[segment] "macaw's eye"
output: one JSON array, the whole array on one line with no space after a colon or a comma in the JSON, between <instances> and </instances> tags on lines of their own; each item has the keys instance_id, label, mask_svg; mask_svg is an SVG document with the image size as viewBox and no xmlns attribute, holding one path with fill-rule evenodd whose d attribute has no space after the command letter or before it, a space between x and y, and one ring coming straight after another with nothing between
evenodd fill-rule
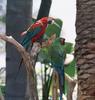
<instances>
[{"instance_id":1,"label":"macaw's eye","mask_svg":"<svg viewBox=\"0 0 95 100\"><path fill-rule=\"evenodd\" d=\"M60 42L62 46L63 45L65 44L65 39L64 38L60 38Z\"/></svg>"},{"instance_id":2,"label":"macaw's eye","mask_svg":"<svg viewBox=\"0 0 95 100\"><path fill-rule=\"evenodd\" d=\"M47 22L49 23L47 24L52 24L52 20L51 20Z\"/></svg>"}]
</instances>

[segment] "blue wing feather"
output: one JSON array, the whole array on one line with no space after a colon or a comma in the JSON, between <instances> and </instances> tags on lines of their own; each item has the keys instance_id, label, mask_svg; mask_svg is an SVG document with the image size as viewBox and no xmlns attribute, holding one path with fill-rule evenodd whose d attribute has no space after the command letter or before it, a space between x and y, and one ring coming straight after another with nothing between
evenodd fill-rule
<instances>
[{"instance_id":1,"label":"blue wing feather","mask_svg":"<svg viewBox=\"0 0 95 100\"><path fill-rule=\"evenodd\" d=\"M59 67L59 65L57 69L56 67L56 71L58 72L59 79L59 83L60 95L60 100L64 100L62 99L62 95L64 90L64 70L63 66Z\"/></svg>"},{"instance_id":2,"label":"blue wing feather","mask_svg":"<svg viewBox=\"0 0 95 100\"><path fill-rule=\"evenodd\" d=\"M65 80L64 75L64 65L62 61L62 63L58 63L51 61L51 63L54 68L57 72L59 77L59 83L60 95L60 100L64 100L62 98L62 96L64 89L64 84ZM61 57L60 55L59 57Z\"/></svg>"},{"instance_id":3,"label":"blue wing feather","mask_svg":"<svg viewBox=\"0 0 95 100\"><path fill-rule=\"evenodd\" d=\"M35 28L34 30L30 31L28 31L23 40L21 44L26 48L28 47L30 43L32 38L41 31L41 28L39 27Z\"/></svg>"}]
</instances>

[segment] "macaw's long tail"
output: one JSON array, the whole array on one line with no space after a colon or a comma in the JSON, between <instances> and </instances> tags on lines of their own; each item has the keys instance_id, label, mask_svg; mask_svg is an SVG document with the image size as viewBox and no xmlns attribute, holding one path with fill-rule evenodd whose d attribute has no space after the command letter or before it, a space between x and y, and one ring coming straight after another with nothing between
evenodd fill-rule
<instances>
[{"instance_id":1,"label":"macaw's long tail","mask_svg":"<svg viewBox=\"0 0 95 100\"><path fill-rule=\"evenodd\" d=\"M57 70L59 78L59 83L60 95L60 100L64 100L62 98L62 96L64 92L64 84L65 80L64 75L64 69L59 68L61 69L58 68Z\"/></svg>"},{"instance_id":2,"label":"macaw's long tail","mask_svg":"<svg viewBox=\"0 0 95 100\"><path fill-rule=\"evenodd\" d=\"M22 57L19 63L18 70L15 78L16 80L18 76L22 66L23 62L23 58ZM30 43L25 47L27 52L30 52L32 48L33 44L33 42L32 44L30 40Z\"/></svg>"},{"instance_id":3,"label":"macaw's long tail","mask_svg":"<svg viewBox=\"0 0 95 100\"><path fill-rule=\"evenodd\" d=\"M23 59L22 57L19 65L18 70L19 71L20 71L23 61Z\"/></svg>"},{"instance_id":4,"label":"macaw's long tail","mask_svg":"<svg viewBox=\"0 0 95 100\"><path fill-rule=\"evenodd\" d=\"M21 69L22 64L23 62L23 58L21 58L18 69L16 74L15 79L16 80L18 76Z\"/></svg>"}]
</instances>

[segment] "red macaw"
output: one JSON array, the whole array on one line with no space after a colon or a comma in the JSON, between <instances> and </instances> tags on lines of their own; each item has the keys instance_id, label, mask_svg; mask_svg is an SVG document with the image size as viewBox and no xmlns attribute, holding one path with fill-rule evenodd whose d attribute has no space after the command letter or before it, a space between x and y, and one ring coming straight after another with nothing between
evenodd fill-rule
<instances>
[{"instance_id":1,"label":"red macaw","mask_svg":"<svg viewBox=\"0 0 95 100\"><path fill-rule=\"evenodd\" d=\"M39 41L42 42L40 41L42 36L45 34L45 30L46 30L48 24L51 24L54 20L54 18L50 17L44 17L42 18L41 19L37 21L28 28L25 32L21 33L21 35L25 35L25 37L22 42L21 44L26 48L28 48L30 43L30 40L33 44L35 41Z\"/></svg>"}]
</instances>

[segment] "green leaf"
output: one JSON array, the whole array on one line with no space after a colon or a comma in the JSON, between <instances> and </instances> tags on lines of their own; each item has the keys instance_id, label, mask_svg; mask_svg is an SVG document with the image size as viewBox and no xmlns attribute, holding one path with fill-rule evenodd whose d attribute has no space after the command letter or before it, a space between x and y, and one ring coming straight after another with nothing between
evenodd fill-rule
<instances>
[{"instance_id":1,"label":"green leaf","mask_svg":"<svg viewBox=\"0 0 95 100\"><path fill-rule=\"evenodd\" d=\"M65 66L65 73L67 73L70 77L74 77L76 73L76 67L75 66L76 64L74 59L71 63ZM65 93L67 93L68 87L67 81L65 81Z\"/></svg>"},{"instance_id":2,"label":"green leaf","mask_svg":"<svg viewBox=\"0 0 95 100\"><path fill-rule=\"evenodd\" d=\"M62 20L58 19L55 20L56 23L57 23L57 25L54 24L49 25L46 30L46 33L45 33L48 37L51 37L53 34L56 34L57 37L59 37L60 36L61 28L62 28ZM47 38L44 36L44 39ZM57 25L59 25L57 26ZM60 26L58 27L58 26ZM60 27L60 28L59 28Z\"/></svg>"},{"instance_id":3,"label":"green leaf","mask_svg":"<svg viewBox=\"0 0 95 100\"><path fill-rule=\"evenodd\" d=\"M48 64L50 62L50 58L48 53L48 49L46 48L42 48L39 53L37 61L43 63L44 64Z\"/></svg>"},{"instance_id":4,"label":"green leaf","mask_svg":"<svg viewBox=\"0 0 95 100\"><path fill-rule=\"evenodd\" d=\"M70 77L74 77L76 70L75 64L76 64L74 59L71 63L65 66L65 71Z\"/></svg>"}]
</instances>

